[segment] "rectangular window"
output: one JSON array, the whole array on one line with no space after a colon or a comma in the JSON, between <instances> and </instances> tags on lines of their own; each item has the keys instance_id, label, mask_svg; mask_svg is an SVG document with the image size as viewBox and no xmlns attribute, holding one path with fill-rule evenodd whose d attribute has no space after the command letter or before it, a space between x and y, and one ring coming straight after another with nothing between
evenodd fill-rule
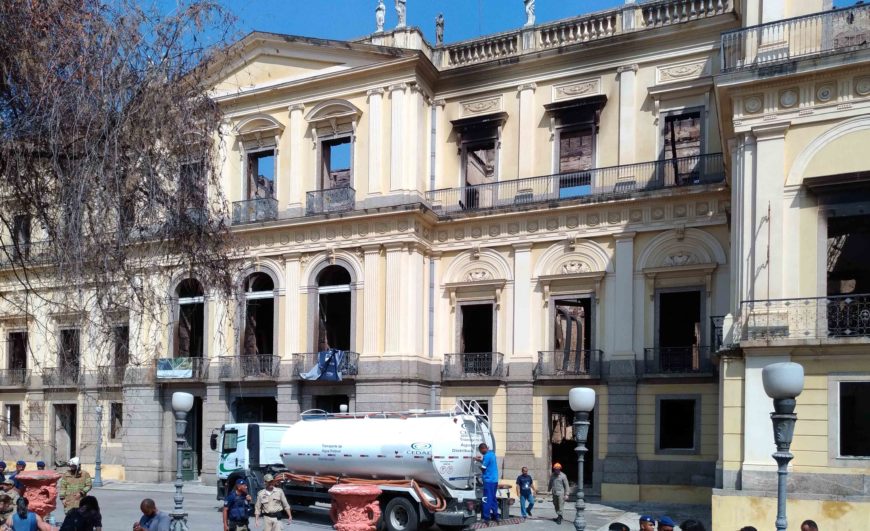
<instances>
[{"instance_id":1,"label":"rectangular window","mask_svg":"<svg viewBox=\"0 0 870 531\"><path fill-rule=\"evenodd\" d=\"M559 135L559 173L565 173L589 170L594 168L594 134L592 129L588 128L568 130L561 131Z\"/></svg>"},{"instance_id":2,"label":"rectangular window","mask_svg":"<svg viewBox=\"0 0 870 531\"><path fill-rule=\"evenodd\" d=\"M828 218L827 259L827 295L849 295L870 293L870 215L858 216L832 217ZM850 325L854 328L860 321ZM855 308L851 306L851 311L855 313ZM866 333L870 328L863 328Z\"/></svg>"},{"instance_id":3,"label":"rectangular window","mask_svg":"<svg viewBox=\"0 0 870 531\"><path fill-rule=\"evenodd\" d=\"M352 140L350 136L340 138L321 141L321 162L322 166L321 175L321 189L330 189L347 187L351 186L352 182L351 160L352 156Z\"/></svg>"},{"instance_id":4,"label":"rectangular window","mask_svg":"<svg viewBox=\"0 0 870 531\"><path fill-rule=\"evenodd\" d=\"M6 424L5 436L8 438L12 438L16 439L20 437L21 429L21 406L17 404L6 404L5 408Z\"/></svg>"},{"instance_id":5,"label":"rectangular window","mask_svg":"<svg viewBox=\"0 0 870 531\"><path fill-rule=\"evenodd\" d=\"M685 291L659 292L657 312L658 327L657 334L657 352L658 370L665 372L687 372L700 370L700 351L702 339L702 295L700 290L687 290Z\"/></svg>"},{"instance_id":6,"label":"rectangular window","mask_svg":"<svg viewBox=\"0 0 870 531\"><path fill-rule=\"evenodd\" d=\"M31 239L31 220L30 215L20 214L14 216L13 220L12 235L14 247L13 250L13 256L16 258L28 258Z\"/></svg>"},{"instance_id":7,"label":"rectangular window","mask_svg":"<svg viewBox=\"0 0 870 531\"><path fill-rule=\"evenodd\" d=\"M123 420L123 403L113 402L110 406L110 439L116 440L122 438Z\"/></svg>"},{"instance_id":8,"label":"rectangular window","mask_svg":"<svg viewBox=\"0 0 870 531\"><path fill-rule=\"evenodd\" d=\"M275 151L271 149L270 150L260 151L248 154L247 161L247 198L252 199L275 198Z\"/></svg>"},{"instance_id":9,"label":"rectangular window","mask_svg":"<svg viewBox=\"0 0 870 531\"><path fill-rule=\"evenodd\" d=\"M840 388L839 409L839 455L845 457L870 457L870 414L870 382L844 382L839 383Z\"/></svg>"},{"instance_id":10,"label":"rectangular window","mask_svg":"<svg viewBox=\"0 0 870 531\"><path fill-rule=\"evenodd\" d=\"M557 373L574 374L588 374L590 369L591 329L591 319L592 309L591 298L556 299L554 303L553 328L553 347L554 355L553 362Z\"/></svg>"},{"instance_id":11,"label":"rectangular window","mask_svg":"<svg viewBox=\"0 0 870 531\"><path fill-rule=\"evenodd\" d=\"M19 331L17 332L10 332L7 337L8 359L8 369L27 369L27 351L28 333L25 331Z\"/></svg>"},{"instance_id":12,"label":"rectangular window","mask_svg":"<svg viewBox=\"0 0 870 531\"><path fill-rule=\"evenodd\" d=\"M179 187L179 203L183 209L204 209L206 205L206 195L207 184L205 180L204 169L203 163L199 161L192 161L181 164L180 168Z\"/></svg>"},{"instance_id":13,"label":"rectangular window","mask_svg":"<svg viewBox=\"0 0 870 531\"><path fill-rule=\"evenodd\" d=\"M698 408L698 401L693 399L660 398L657 405L657 450L672 450L683 451L696 450L698 436L696 427Z\"/></svg>"},{"instance_id":14,"label":"rectangular window","mask_svg":"<svg viewBox=\"0 0 870 531\"><path fill-rule=\"evenodd\" d=\"M60 332L60 347L59 364L62 378L78 376L80 364L80 331L77 329L62 329Z\"/></svg>"},{"instance_id":15,"label":"rectangular window","mask_svg":"<svg viewBox=\"0 0 870 531\"><path fill-rule=\"evenodd\" d=\"M114 367L126 367L129 361L129 325L119 325L113 328L114 352Z\"/></svg>"},{"instance_id":16,"label":"rectangular window","mask_svg":"<svg viewBox=\"0 0 870 531\"><path fill-rule=\"evenodd\" d=\"M666 116L664 120L663 140L664 150L664 158L667 159L697 156L701 154L702 132L700 111L694 111Z\"/></svg>"},{"instance_id":17,"label":"rectangular window","mask_svg":"<svg viewBox=\"0 0 870 531\"><path fill-rule=\"evenodd\" d=\"M465 304L460 307L460 326L461 330L460 339L460 350L463 354L463 371L467 374L494 375L496 361L493 355L495 349L494 318L494 306L491 302L482 304Z\"/></svg>"}]
</instances>

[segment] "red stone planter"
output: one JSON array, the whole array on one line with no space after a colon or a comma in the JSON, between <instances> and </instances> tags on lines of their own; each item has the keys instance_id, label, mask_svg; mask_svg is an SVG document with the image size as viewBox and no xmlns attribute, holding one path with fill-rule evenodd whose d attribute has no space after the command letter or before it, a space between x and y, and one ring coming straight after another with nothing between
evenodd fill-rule
<instances>
[{"instance_id":1,"label":"red stone planter","mask_svg":"<svg viewBox=\"0 0 870 531\"><path fill-rule=\"evenodd\" d=\"M38 470L20 472L15 478L24 485L25 489L23 495L29 501L28 509L44 518L49 514L54 511L57 505L57 482L63 477L59 473L49 470L38 471Z\"/></svg>"},{"instance_id":2,"label":"red stone planter","mask_svg":"<svg viewBox=\"0 0 870 531\"><path fill-rule=\"evenodd\" d=\"M332 497L330 516L334 524L334 528L339 531L375 531L381 512L377 499L382 491L377 486L355 485L335 485L329 491Z\"/></svg>"}]
</instances>

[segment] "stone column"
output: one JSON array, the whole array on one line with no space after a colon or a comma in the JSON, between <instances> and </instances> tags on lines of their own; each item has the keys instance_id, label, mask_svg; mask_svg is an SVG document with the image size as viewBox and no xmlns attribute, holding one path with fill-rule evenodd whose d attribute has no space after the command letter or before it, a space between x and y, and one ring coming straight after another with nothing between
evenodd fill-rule
<instances>
[{"instance_id":1,"label":"stone column","mask_svg":"<svg viewBox=\"0 0 870 531\"><path fill-rule=\"evenodd\" d=\"M227 401L226 388L222 383L209 383L206 387L205 398L203 402L202 437L201 443L203 448L202 479L208 485L216 485L216 477L215 472L219 454L210 450L209 441L211 429L216 428L232 420L229 409L230 405ZM172 433L174 432L174 423Z\"/></svg>"},{"instance_id":2,"label":"stone column","mask_svg":"<svg viewBox=\"0 0 870 531\"><path fill-rule=\"evenodd\" d=\"M407 191L414 191L420 189L418 183L421 178L423 165L423 149L426 144L426 137L420 135L422 127L424 136L426 132L424 126L426 121L422 119L423 99L419 86L412 83L406 93L407 104L406 115L406 124L404 136L404 140L406 147L404 154L405 164L402 188Z\"/></svg>"},{"instance_id":3,"label":"stone column","mask_svg":"<svg viewBox=\"0 0 870 531\"><path fill-rule=\"evenodd\" d=\"M390 191L403 190L403 176L404 170L405 146L408 140L404 137L405 131L405 92L407 85L402 83L389 86L391 101L391 135L390 158Z\"/></svg>"},{"instance_id":4,"label":"stone column","mask_svg":"<svg viewBox=\"0 0 870 531\"><path fill-rule=\"evenodd\" d=\"M444 111L446 104L445 99L436 99L433 103L435 110L434 124L431 126L436 129L434 152L434 173L436 180L433 187L431 185L426 189L437 189L442 187L438 180L443 174L443 163L444 157L440 148L446 149L447 144L446 135L449 134L449 129L443 126L444 116Z\"/></svg>"},{"instance_id":5,"label":"stone column","mask_svg":"<svg viewBox=\"0 0 870 531\"><path fill-rule=\"evenodd\" d=\"M404 283L406 291L405 306L402 312L406 322L407 339L402 351L417 356L422 356L424 352L423 316L425 315L425 296L424 291L428 286L428 281L425 277L425 264L422 249L413 244L407 246L407 257L405 270L410 282Z\"/></svg>"},{"instance_id":6,"label":"stone column","mask_svg":"<svg viewBox=\"0 0 870 531\"><path fill-rule=\"evenodd\" d=\"M443 340L444 341L446 321L444 312L442 312L442 294L440 286L441 280L441 261L442 253L439 251L430 251L430 266L434 271L435 284L431 302L432 306L431 310L433 313L432 320L432 328L430 331L433 348L432 357L438 360L445 351Z\"/></svg>"},{"instance_id":7,"label":"stone column","mask_svg":"<svg viewBox=\"0 0 870 531\"><path fill-rule=\"evenodd\" d=\"M393 354L399 352L400 348L401 331L403 326L402 303L402 257L404 244L394 242L386 245L386 285L385 314L385 352Z\"/></svg>"},{"instance_id":8,"label":"stone column","mask_svg":"<svg viewBox=\"0 0 870 531\"><path fill-rule=\"evenodd\" d=\"M303 172L303 151L305 128L303 114L304 106L298 103L289 106L290 116L290 152L289 177L287 186L288 192L288 209L297 210L304 208L304 188L306 181Z\"/></svg>"},{"instance_id":9,"label":"stone column","mask_svg":"<svg viewBox=\"0 0 870 531\"><path fill-rule=\"evenodd\" d=\"M369 144L368 185L368 195L376 195L381 193L382 185L383 164L382 159L382 128L383 112L382 107L384 90L380 88L378 88L367 91L369 102L369 129L368 140Z\"/></svg>"},{"instance_id":10,"label":"stone column","mask_svg":"<svg viewBox=\"0 0 870 531\"><path fill-rule=\"evenodd\" d=\"M534 175L535 161L535 134L536 108L534 98L537 85L533 83L527 83L518 86L519 100L519 125L518 129L520 137L518 144L518 178L530 177Z\"/></svg>"},{"instance_id":11,"label":"stone column","mask_svg":"<svg viewBox=\"0 0 870 531\"><path fill-rule=\"evenodd\" d=\"M382 288L380 281L380 259L381 245L363 245L364 257L364 289L363 293L364 305L363 323L364 327L362 355L371 356L381 354L378 343L379 333L382 329L380 319L380 312L379 307Z\"/></svg>"},{"instance_id":12,"label":"stone column","mask_svg":"<svg viewBox=\"0 0 870 531\"><path fill-rule=\"evenodd\" d=\"M280 407L278 407L277 420L278 423L287 424L298 422L300 414L299 387L299 382L283 381L277 384L276 389L276 399ZM282 375L282 380L283 378L288 375Z\"/></svg>"},{"instance_id":13,"label":"stone column","mask_svg":"<svg viewBox=\"0 0 870 531\"><path fill-rule=\"evenodd\" d=\"M757 267L758 261L763 256L756 256L753 229L754 225L753 216L748 216L746 212L754 212L757 207L754 203L755 197L752 184L756 174L756 164L757 146L754 135L749 132L742 134L738 155L740 159L738 170L741 178L739 190L735 188L732 193L732 205L740 208L740 217L732 216L734 233L739 237L731 244L736 248L737 258L732 265L733 270L738 271L738 297L732 302L736 304L743 300L754 300L756 295L754 287L753 277Z\"/></svg>"},{"instance_id":14,"label":"stone column","mask_svg":"<svg viewBox=\"0 0 870 531\"><path fill-rule=\"evenodd\" d=\"M636 233L628 232L615 235L616 246L615 250L614 265L615 276L612 288L608 286L608 291L614 292L613 303L613 308L618 314L619 327L613 327L613 346L612 359L621 359L634 361L635 355L633 348L634 324L634 258L633 239ZM635 373L632 367L631 374Z\"/></svg>"},{"instance_id":15,"label":"stone column","mask_svg":"<svg viewBox=\"0 0 870 531\"><path fill-rule=\"evenodd\" d=\"M754 292L756 299L777 299L782 297L784 277L782 247L780 243L784 237L791 237L794 227L787 227L791 230L787 236L784 232L783 213L783 184L785 180L784 169L786 125L763 126L753 129L756 138L757 160L756 170L751 180L755 183L755 196L750 204L754 206L754 218L751 223L754 243L754 253L756 260ZM769 263L765 262L769 252Z\"/></svg>"},{"instance_id":16,"label":"stone column","mask_svg":"<svg viewBox=\"0 0 870 531\"><path fill-rule=\"evenodd\" d=\"M126 418L136 419L136 422L128 422L123 431L123 448L125 467L125 479L129 481L154 483L160 481L160 473L163 466L163 417L164 413L161 403L160 390L157 386L124 386L124 414Z\"/></svg>"},{"instance_id":17,"label":"stone column","mask_svg":"<svg viewBox=\"0 0 870 531\"><path fill-rule=\"evenodd\" d=\"M638 69L637 63L617 68L619 84L619 165L631 164L636 162L637 123L636 119L638 111L636 104L636 73Z\"/></svg>"},{"instance_id":18,"label":"stone column","mask_svg":"<svg viewBox=\"0 0 870 531\"><path fill-rule=\"evenodd\" d=\"M532 322L531 307L531 293L532 289L531 280L532 273L531 268L531 243L514 244L514 302L513 309L515 326L513 327L514 337L511 363L518 361L527 362L534 359L531 342L531 327L525 324Z\"/></svg>"},{"instance_id":19,"label":"stone column","mask_svg":"<svg viewBox=\"0 0 870 531\"><path fill-rule=\"evenodd\" d=\"M283 330L284 337L282 359L284 366L292 362L292 356L294 352L300 352L301 339L305 337L306 326L300 326L299 300L301 276L301 253L291 253L284 255L285 263L285 295Z\"/></svg>"}]
</instances>

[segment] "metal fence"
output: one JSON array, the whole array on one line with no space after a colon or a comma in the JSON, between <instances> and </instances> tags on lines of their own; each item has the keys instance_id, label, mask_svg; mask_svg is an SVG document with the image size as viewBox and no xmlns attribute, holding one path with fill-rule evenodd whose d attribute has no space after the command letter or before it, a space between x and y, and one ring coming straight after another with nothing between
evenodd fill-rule
<instances>
[{"instance_id":1,"label":"metal fence","mask_svg":"<svg viewBox=\"0 0 870 531\"><path fill-rule=\"evenodd\" d=\"M649 374L688 374L711 373L715 371L711 359L711 348L707 346L687 346L685 347L668 347L646 348L644 352L644 373Z\"/></svg>"},{"instance_id":2,"label":"metal fence","mask_svg":"<svg viewBox=\"0 0 870 531\"><path fill-rule=\"evenodd\" d=\"M268 221L277 219L278 201L274 198L257 198L246 200L233 202L232 209L232 223L235 225Z\"/></svg>"},{"instance_id":3,"label":"metal fence","mask_svg":"<svg viewBox=\"0 0 870 531\"><path fill-rule=\"evenodd\" d=\"M52 261L52 249L49 241L35 241L31 242L25 242L8 244L0 246L0 267L7 267L13 265L35 265L48 263Z\"/></svg>"},{"instance_id":4,"label":"metal fence","mask_svg":"<svg viewBox=\"0 0 870 531\"><path fill-rule=\"evenodd\" d=\"M219 364L219 378L222 380L269 380L277 378L280 373L280 357L272 354L259 354L255 355L231 356L223 356L218 358Z\"/></svg>"},{"instance_id":5,"label":"metal fence","mask_svg":"<svg viewBox=\"0 0 870 531\"><path fill-rule=\"evenodd\" d=\"M788 19L723 33L721 39L722 71L731 71L781 63L801 58L826 54L839 53L870 47L870 3Z\"/></svg>"},{"instance_id":6,"label":"metal fence","mask_svg":"<svg viewBox=\"0 0 870 531\"><path fill-rule=\"evenodd\" d=\"M121 386L124 382L126 369L126 365L106 365L104 366L98 366L96 371L98 385L103 386Z\"/></svg>"},{"instance_id":7,"label":"metal fence","mask_svg":"<svg viewBox=\"0 0 870 531\"><path fill-rule=\"evenodd\" d=\"M504 376L503 359L503 354L498 352L484 352L480 353L457 353L445 354L442 374L444 378L457 378L461 379L470 378L487 378L500 377Z\"/></svg>"},{"instance_id":8,"label":"metal fence","mask_svg":"<svg viewBox=\"0 0 870 531\"><path fill-rule=\"evenodd\" d=\"M601 350L573 350L561 351L538 351L538 362L534 370L534 378L549 377L590 377L597 378L601 376L601 362L603 355Z\"/></svg>"},{"instance_id":9,"label":"metal fence","mask_svg":"<svg viewBox=\"0 0 870 531\"><path fill-rule=\"evenodd\" d=\"M298 377L301 374L307 373L319 363L319 353L315 352L311 353L297 353L293 355L294 369L294 375ZM347 351L344 351L344 356L338 367L338 371L342 373L342 377L357 376L359 368L359 353Z\"/></svg>"},{"instance_id":10,"label":"metal fence","mask_svg":"<svg viewBox=\"0 0 870 531\"><path fill-rule=\"evenodd\" d=\"M25 369L6 369L4 370L0 370L0 387L25 387L29 385L30 370Z\"/></svg>"},{"instance_id":11,"label":"metal fence","mask_svg":"<svg viewBox=\"0 0 870 531\"><path fill-rule=\"evenodd\" d=\"M823 297L746 301L741 303L740 311L735 323L735 338L745 340L827 339L832 338L870 337L870 294L854 294Z\"/></svg>"},{"instance_id":12,"label":"metal fence","mask_svg":"<svg viewBox=\"0 0 870 531\"><path fill-rule=\"evenodd\" d=\"M42 376L43 386L48 388L71 387L76 387L80 385L81 379L81 374L79 366L63 366L59 367L44 367Z\"/></svg>"},{"instance_id":13,"label":"metal fence","mask_svg":"<svg viewBox=\"0 0 870 531\"><path fill-rule=\"evenodd\" d=\"M725 177L722 153L711 154L655 161L537 177L518 179L458 188L441 189L427 192L426 199L438 215L448 215L468 211L520 207L527 204L573 200L596 201L628 197L640 192L691 185L723 182Z\"/></svg>"},{"instance_id":14,"label":"metal fence","mask_svg":"<svg viewBox=\"0 0 870 531\"><path fill-rule=\"evenodd\" d=\"M312 191L307 192L306 197L306 215L312 215L333 213L350 211L355 208L355 191L352 187L346 186L336 188Z\"/></svg>"}]
</instances>

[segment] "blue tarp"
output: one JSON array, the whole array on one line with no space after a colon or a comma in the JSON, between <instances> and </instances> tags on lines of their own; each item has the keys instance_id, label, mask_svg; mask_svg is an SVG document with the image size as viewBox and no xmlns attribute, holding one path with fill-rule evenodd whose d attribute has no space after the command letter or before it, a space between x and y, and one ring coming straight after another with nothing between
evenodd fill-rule
<instances>
[{"instance_id":1,"label":"blue tarp","mask_svg":"<svg viewBox=\"0 0 870 531\"><path fill-rule=\"evenodd\" d=\"M308 371L300 375L300 378L307 380L342 381L341 369L346 355L344 351L333 349L329 349L331 350L319 352L317 363Z\"/></svg>"}]
</instances>

